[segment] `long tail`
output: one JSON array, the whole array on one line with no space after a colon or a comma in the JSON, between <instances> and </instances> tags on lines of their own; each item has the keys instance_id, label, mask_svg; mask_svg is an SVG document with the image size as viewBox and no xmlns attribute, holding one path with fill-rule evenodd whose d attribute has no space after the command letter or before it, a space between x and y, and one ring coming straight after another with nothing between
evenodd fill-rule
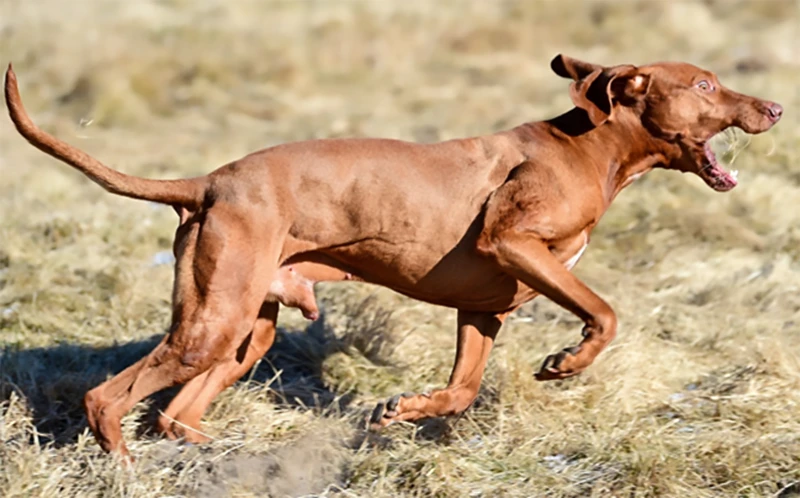
<instances>
[{"instance_id":1,"label":"long tail","mask_svg":"<svg viewBox=\"0 0 800 498\"><path fill-rule=\"evenodd\" d=\"M58 139L39 128L32 121L23 106L19 92L15 73L9 63L5 78L5 95L10 117L19 133L31 144L46 153L74 167L110 193L172 205L185 207L191 210L198 208L202 204L207 185L206 177L172 180L156 180L127 175L110 168L82 151Z\"/></svg>"}]
</instances>

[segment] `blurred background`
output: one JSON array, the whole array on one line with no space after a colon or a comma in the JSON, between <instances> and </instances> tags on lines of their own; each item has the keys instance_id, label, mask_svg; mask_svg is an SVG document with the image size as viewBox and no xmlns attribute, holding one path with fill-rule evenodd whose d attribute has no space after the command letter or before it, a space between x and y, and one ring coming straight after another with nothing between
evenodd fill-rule
<instances>
[{"instance_id":1,"label":"blurred background","mask_svg":"<svg viewBox=\"0 0 800 498\"><path fill-rule=\"evenodd\" d=\"M715 146L739 172L740 186L728 194L713 193L697 177L655 170L621 194L594 233L591 246L574 271L617 309L621 325L617 339L588 372L568 381L540 385L531 378L546 355L578 341L581 322L542 298L523 307L501 331L477 403L461 419L394 427L378 436L364 433L363 417L376 401L399 392L428 390L446 384L455 347L455 313L366 285L334 284L317 286L325 317L310 327L295 310L282 310L278 343L254 371L218 398L205 420L213 444L190 448L163 441L147 429L161 401L147 400L125 422L126 435L140 463L128 474L103 455L86 429L80 402L83 392L147 353L169 325L172 266L169 252L177 219L171 209L115 197L25 143L4 117L0 123L0 496L301 496L800 496L800 165L800 4L793 0L485 0L294 0L79 0L0 0L0 64L13 61L26 107L38 125L126 173L162 178L198 175L255 150L283 142L324 137L377 136L427 142L494 132L571 109L567 82L550 72L549 59L559 53L606 65L678 59L716 72L725 86L783 104L786 116L772 131L752 138L738 131L720 138Z\"/></svg>"}]
</instances>

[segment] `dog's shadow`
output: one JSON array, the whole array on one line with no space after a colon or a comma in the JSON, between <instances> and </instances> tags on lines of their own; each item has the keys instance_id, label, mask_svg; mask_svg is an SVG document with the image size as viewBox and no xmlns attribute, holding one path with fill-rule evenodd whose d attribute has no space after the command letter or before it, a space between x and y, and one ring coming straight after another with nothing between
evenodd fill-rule
<instances>
[{"instance_id":1,"label":"dog's shadow","mask_svg":"<svg viewBox=\"0 0 800 498\"><path fill-rule=\"evenodd\" d=\"M105 347L98 347L64 344L47 347L17 350L10 347L0 351L0 409L8 418L14 406L27 405L25 409L30 413L36 432L29 434L30 439L37 438L40 443L52 443L57 447L74 443L87 426L82 401L85 393L111 376L117 374L149 353L164 336L159 334L146 339ZM239 381L254 385L269 384L275 402L282 405L325 412L335 403L340 411L346 409L352 399L349 395L340 395L326 387L322 380L322 365L327 356L337 351L336 341L322 318L304 330L288 330L279 328L275 343L259 364ZM164 409L180 387L176 386L149 397L148 407L138 426L139 436L152 431L159 412Z\"/></svg>"}]
</instances>

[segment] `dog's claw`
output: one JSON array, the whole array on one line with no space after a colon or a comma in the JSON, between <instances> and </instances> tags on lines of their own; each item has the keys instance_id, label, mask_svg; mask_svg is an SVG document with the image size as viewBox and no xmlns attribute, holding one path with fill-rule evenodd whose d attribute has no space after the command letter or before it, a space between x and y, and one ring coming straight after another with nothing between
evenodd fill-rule
<instances>
[{"instance_id":1,"label":"dog's claw","mask_svg":"<svg viewBox=\"0 0 800 498\"><path fill-rule=\"evenodd\" d=\"M388 401L384 402L378 403L372 412L369 421L370 428L374 430L378 430L389 424L385 424L385 419L390 419L398 415L397 410L398 405L401 398L407 398L415 395L413 394L415 393L406 392L393 396Z\"/></svg>"},{"instance_id":2,"label":"dog's claw","mask_svg":"<svg viewBox=\"0 0 800 498\"><path fill-rule=\"evenodd\" d=\"M405 392L404 393L396 395L392 397L387 401L386 405L387 411L387 416L389 412L394 412L398 405L401 398L407 398L413 396L415 393Z\"/></svg>"},{"instance_id":3,"label":"dog's claw","mask_svg":"<svg viewBox=\"0 0 800 498\"><path fill-rule=\"evenodd\" d=\"M580 350L580 346L575 346L573 347L566 348L555 354L548 355L545 359L538 373L535 374L535 378L540 381L566 378L578 372L566 371L562 371L559 367L568 356L576 356Z\"/></svg>"},{"instance_id":4,"label":"dog's claw","mask_svg":"<svg viewBox=\"0 0 800 498\"><path fill-rule=\"evenodd\" d=\"M376 430L381 427L380 422L383 416L384 412L385 404L379 402L373 410L369 420L369 425L371 429Z\"/></svg>"}]
</instances>

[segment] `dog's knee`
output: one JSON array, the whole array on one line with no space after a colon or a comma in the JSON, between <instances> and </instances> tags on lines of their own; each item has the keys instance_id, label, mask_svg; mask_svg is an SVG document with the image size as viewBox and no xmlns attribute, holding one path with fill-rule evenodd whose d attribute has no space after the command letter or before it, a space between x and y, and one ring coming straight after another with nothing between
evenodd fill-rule
<instances>
[{"instance_id":1,"label":"dog's knee","mask_svg":"<svg viewBox=\"0 0 800 498\"><path fill-rule=\"evenodd\" d=\"M179 330L176 334L175 339L169 342L166 350L159 354L158 363L165 363L171 360L175 361L176 365L173 371L175 383L182 384L211 368L219 359L234 353L235 328L228 326L213 329L201 323L196 323L188 326L185 332Z\"/></svg>"},{"instance_id":2,"label":"dog's knee","mask_svg":"<svg viewBox=\"0 0 800 498\"><path fill-rule=\"evenodd\" d=\"M181 352L179 360L179 375L180 379L176 379L181 383L185 382L182 379L187 376L191 378L199 374L208 369L212 365L214 360L218 353L212 345L205 344Z\"/></svg>"}]
</instances>

